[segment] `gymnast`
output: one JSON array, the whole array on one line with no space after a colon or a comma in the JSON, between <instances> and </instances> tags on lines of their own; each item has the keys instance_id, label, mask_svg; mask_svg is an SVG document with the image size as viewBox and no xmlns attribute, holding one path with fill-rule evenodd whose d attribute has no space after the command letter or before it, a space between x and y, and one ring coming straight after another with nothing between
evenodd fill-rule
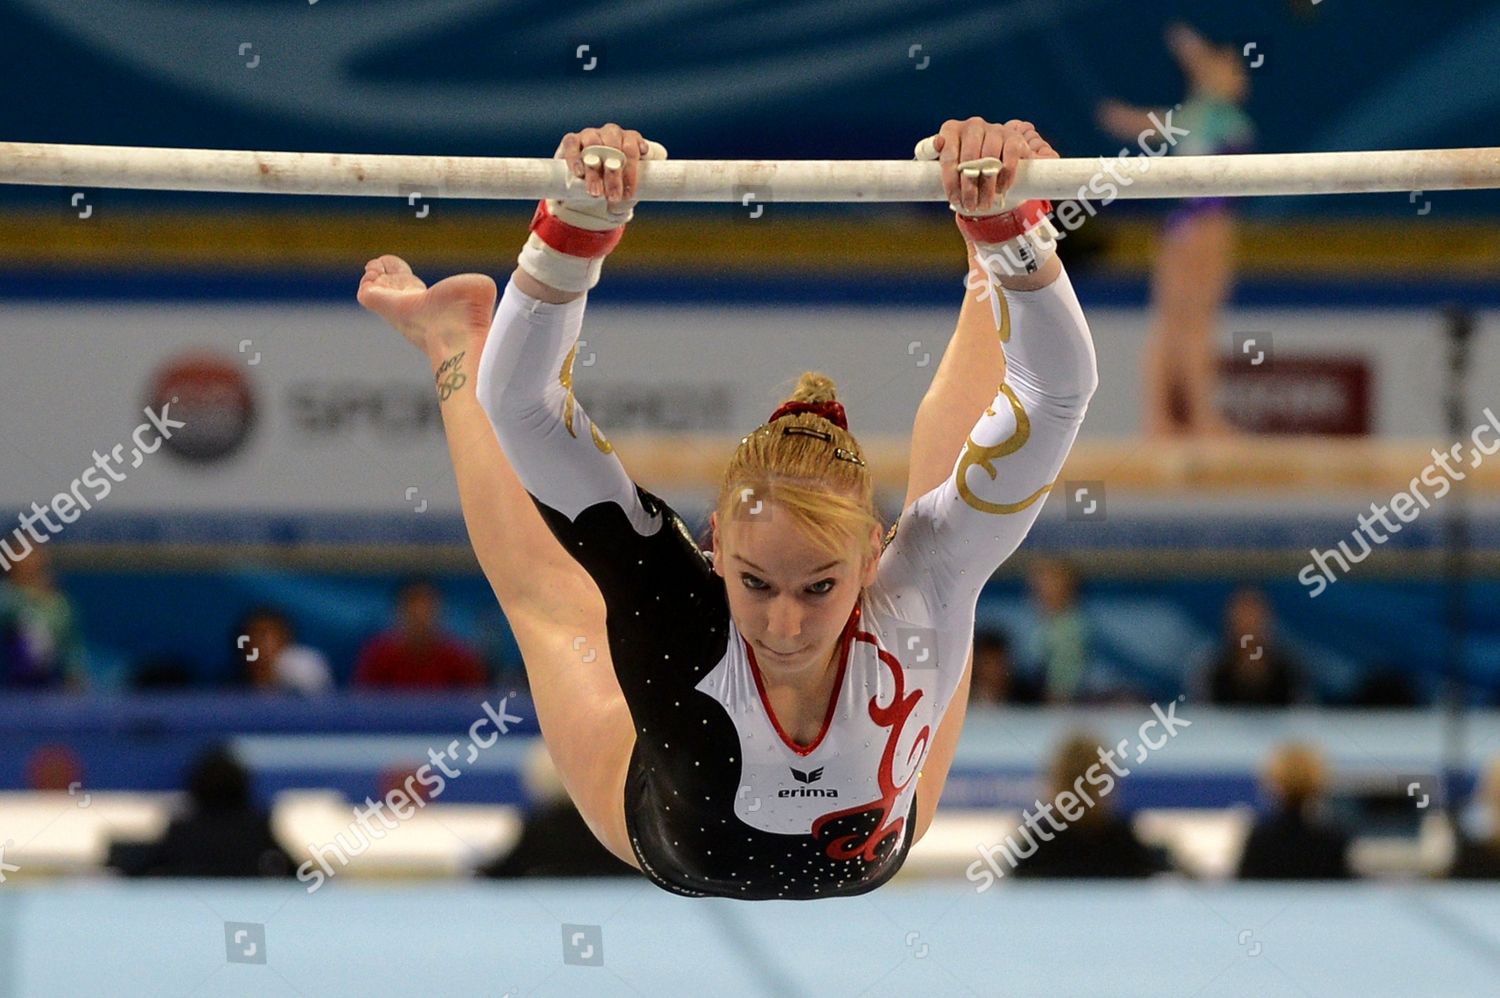
<instances>
[{"instance_id":1,"label":"gymnast","mask_svg":"<svg viewBox=\"0 0 1500 998\"><path fill-rule=\"evenodd\" d=\"M878 516L872 478L829 377L807 371L789 400L739 442L724 473L706 554L670 505L630 480L610 442L573 395L573 364L588 292L633 214L639 161L666 158L663 147L613 123L566 135L557 151L588 196L541 203L497 311L495 281L478 273L453 276L428 288L399 257L383 256L368 263L357 297L430 358L470 540L522 649L544 739L572 798L600 842L659 886L680 896L807 899L864 894L890 879L932 820L964 718L977 598L984 583L1024 540L1071 448L1098 380L1092 339L1056 248L1044 200L1004 206L1020 160L1058 156L1028 121L991 122L950 120L917 147L917 158L936 158L973 269L955 332L916 416L904 512L887 533Z\"/></svg>"}]
</instances>

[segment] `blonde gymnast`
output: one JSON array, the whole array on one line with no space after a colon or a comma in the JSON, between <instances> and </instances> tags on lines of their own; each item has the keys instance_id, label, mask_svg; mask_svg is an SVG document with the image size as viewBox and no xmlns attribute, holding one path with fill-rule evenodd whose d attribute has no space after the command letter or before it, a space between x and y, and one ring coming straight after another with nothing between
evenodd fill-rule
<instances>
[{"instance_id":1,"label":"blonde gymnast","mask_svg":"<svg viewBox=\"0 0 1500 998\"><path fill-rule=\"evenodd\" d=\"M612 124L567 135L556 152L587 185L591 198L542 204L497 312L493 280L464 274L427 288L400 259L385 256L368 263L359 298L431 358L471 540L522 647L545 740L574 800L602 843L668 891L691 896L818 898L864 893L889 880L932 818L961 728L977 597L984 582L1025 538L1070 448L1098 380L1090 332L1055 251L1043 201L1005 209L997 203L1024 158L1057 156L1028 122L948 121L917 153L937 157L971 256L998 288L987 303L966 295L957 331L917 415L905 512L888 533L877 518L870 475L829 379L808 371L791 399L743 439L730 460L712 520L713 554L702 553L670 505L629 480L611 444L572 394L572 360L589 290L632 215L638 161L666 154L635 132Z\"/></svg>"}]
</instances>

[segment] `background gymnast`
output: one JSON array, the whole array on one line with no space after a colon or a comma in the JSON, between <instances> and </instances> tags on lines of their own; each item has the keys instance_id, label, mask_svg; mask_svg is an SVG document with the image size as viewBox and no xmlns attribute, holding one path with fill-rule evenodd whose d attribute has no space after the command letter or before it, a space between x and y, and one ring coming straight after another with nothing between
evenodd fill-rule
<instances>
[{"instance_id":1,"label":"background gymnast","mask_svg":"<svg viewBox=\"0 0 1500 998\"><path fill-rule=\"evenodd\" d=\"M431 359L471 542L521 645L546 743L573 798L593 831L611 851L675 894L810 899L866 892L888 880L931 821L962 725L976 601L985 580L1022 543L1068 453L1098 380L1092 342L1040 202L1001 208L1020 159L1057 156L1029 122L948 121L917 153L936 157L971 258L1001 290L965 297L957 329L916 417L904 513L887 533L874 507L872 480L827 377L806 372L791 400L742 440L731 459L713 517L713 555L703 554L671 507L630 481L607 439L572 394L572 363L588 290L632 215L638 162L666 151L616 124L566 135L556 153L586 185L590 198L543 203L497 312L495 283L484 275L459 274L428 289L400 259L386 255L368 263L358 297ZM615 155L583 157L587 146L609 146Z\"/></svg>"},{"instance_id":2,"label":"background gymnast","mask_svg":"<svg viewBox=\"0 0 1500 998\"><path fill-rule=\"evenodd\" d=\"M1151 283L1152 322L1144 360L1144 426L1149 436L1233 436L1237 433L1220 411L1217 396L1220 382L1218 324L1233 284L1235 228L1230 197L1187 198L1167 216L1153 260ZM1242 109L1250 93L1250 76L1240 51L1232 45L1213 45L1192 28L1181 22L1168 26L1164 40L1183 72L1189 94L1176 108L1174 125L1188 132L1172 145L1171 155L1211 155L1249 152L1255 145L1254 125ZM1102 129L1126 142L1157 131L1152 109L1106 99L1096 109ZM1156 107L1157 120L1173 112Z\"/></svg>"}]
</instances>

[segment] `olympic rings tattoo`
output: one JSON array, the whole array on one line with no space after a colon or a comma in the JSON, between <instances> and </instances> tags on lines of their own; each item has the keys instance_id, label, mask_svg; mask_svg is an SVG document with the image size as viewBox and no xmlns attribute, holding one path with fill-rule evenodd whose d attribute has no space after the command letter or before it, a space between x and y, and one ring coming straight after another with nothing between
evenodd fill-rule
<instances>
[{"instance_id":1,"label":"olympic rings tattoo","mask_svg":"<svg viewBox=\"0 0 1500 998\"><path fill-rule=\"evenodd\" d=\"M467 382L467 376L458 369L467 351L459 353L442 364L436 373L436 381L441 402L447 401L452 395Z\"/></svg>"}]
</instances>

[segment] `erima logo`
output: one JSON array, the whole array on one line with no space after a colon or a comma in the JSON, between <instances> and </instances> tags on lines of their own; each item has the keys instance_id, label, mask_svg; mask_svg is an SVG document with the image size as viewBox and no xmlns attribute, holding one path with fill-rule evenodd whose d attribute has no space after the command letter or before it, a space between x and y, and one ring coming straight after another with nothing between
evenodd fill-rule
<instances>
[{"instance_id":1,"label":"erima logo","mask_svg":"<svg viewBox=\"0 0 1500 998\"><path fill-rule=\"evenodd\" d=\"M781 798L800 797L811 797L838 798L838 789L830 788L801 787L783 789L779 790L777 796ZM823 775L823 767L805 772L789 767L794 779L803 784L809 784L819 781Z\"/></svg>"}]
</instances>

